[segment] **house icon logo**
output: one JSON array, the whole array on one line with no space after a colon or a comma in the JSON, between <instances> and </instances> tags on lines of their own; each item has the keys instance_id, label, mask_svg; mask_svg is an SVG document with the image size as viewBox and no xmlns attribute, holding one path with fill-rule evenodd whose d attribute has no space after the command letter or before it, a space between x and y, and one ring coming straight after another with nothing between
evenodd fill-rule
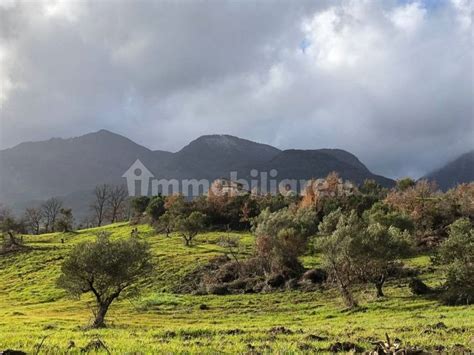
<instances>
[{"instance_id":1,"label":"house icon logo","mask_svg":"<svg viewBox=\"0 0 474 355\"><path fill-rule=\"evenodd\" d=\"M130 196L143 196L148 195L149 187L149 180L155 176L145 167L145 166L138 158L122 176L124 178L126 178L128 191Z\"/></svg>"}]
</instances>

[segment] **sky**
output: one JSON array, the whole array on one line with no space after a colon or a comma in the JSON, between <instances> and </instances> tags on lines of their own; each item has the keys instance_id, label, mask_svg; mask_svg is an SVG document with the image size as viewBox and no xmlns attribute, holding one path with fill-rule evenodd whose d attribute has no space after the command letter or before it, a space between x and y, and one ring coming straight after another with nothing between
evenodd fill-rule
<instances>
[{"instance_id":1,"label":"sky","mask_svg":"<svg viewBox=\"0 0 474 355\"><path fill-rule=\"evenodd\" d=\"M0 0L0 149L11 147L21 142L43 140L53 137L71 137L102 129L116 132L152 149L177 151L192 140L204 134L229 134L287 149L341 148L352 152L374 172L395 178L405 176L419 177L474 147L472 5L470 0L403 1L399 0L229 1L106 1Z\"/></svg>"}]
</instances>

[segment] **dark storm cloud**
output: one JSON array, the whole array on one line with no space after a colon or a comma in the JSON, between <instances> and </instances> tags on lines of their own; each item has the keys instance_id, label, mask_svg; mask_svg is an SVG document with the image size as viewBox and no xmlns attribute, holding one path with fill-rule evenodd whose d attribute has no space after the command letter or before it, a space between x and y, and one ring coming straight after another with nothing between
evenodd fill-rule
<instances>
[{"instance_id":1,"label":"dark storm cloud","mask_svg":"<svg viewBox=\"0 0 474 355\"><path fill-rule=\"evenodd\" d=\"M58 136L72 136L103 128L111 129L151 148L176 150L193 138L205 133L228 133L277 145L282 148L340 147L355 153L374 171L392 176L419 175L473 147L472 82L472 51L470 2L462 0L445 1L433 8L422 2L385 1L233 2L202 1L186 2L139 1L91 2L58 1L26 2L4 1L0 7L1 148L8 147L25 140L35 140Z\"/></svg>"}]
</instances>

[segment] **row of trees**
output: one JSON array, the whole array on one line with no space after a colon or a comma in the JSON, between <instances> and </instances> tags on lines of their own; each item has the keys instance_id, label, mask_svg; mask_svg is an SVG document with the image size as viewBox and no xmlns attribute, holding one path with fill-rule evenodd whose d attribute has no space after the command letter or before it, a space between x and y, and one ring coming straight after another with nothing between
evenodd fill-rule
<instances>
[{"instance_id":1,"label":"row of trees","mask_svg":"<svg viewBox=\"0 0 474 355\"><path fill-rule=\"evenodd\" d=\"M74 222L72 211L72 209L63 207L63 203L57 198L50 198L38 207L26 208L22 222L27 230L34 234L38 234L42 232L46 233L51 232L60 231L67 232L72 230Z\"/></svg>"},{"instance_id":2,"label":"row of trees","mask_svg":"<svg viewBox=\"0 0 474 355\"><path fill-rule=\"evenodd\" d=\"M128 193L126 187L123 185L116 185L116 186L105 184L96 186L94 193L94 199L90 207L93 213L95 221L97 226L100 226L104 224L107 219L110 223L114 223L118 221L125 220L128 216L127 209L128 211Z\"/></svg>"},{"instance_id":3,"label":"row of trees","mask_svg":"<svg viewBox=\"0 0 474 355\"><path fill-rule=\"evenodd\" d=\"M72 209L64 207L63 202L57 198L50 198L38 206L26 208L22 217L16 220L18 230L22 232L26 232L34 234L46 233L59 231L64 232L68 232L74 230L75 222ZM129 200L127 190L122 184L116 186L104 184L96 187L94 191L94 199L91 204L90 208L93 214L93 225L99 226L103 225L106 221L112 223L125 220L129 218L128 204ZM4 206L1 210L6 211L13 219L13 214Z\"/></svg>"}]
</instances>

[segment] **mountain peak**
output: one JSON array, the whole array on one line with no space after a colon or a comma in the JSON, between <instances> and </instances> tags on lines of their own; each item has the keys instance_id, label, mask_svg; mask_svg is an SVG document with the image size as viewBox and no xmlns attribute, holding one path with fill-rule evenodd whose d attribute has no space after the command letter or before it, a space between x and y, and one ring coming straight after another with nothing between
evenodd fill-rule
<instances>
[{"instance_id":1,"label":"mountain peak","mask_svg":"<svg viewBox=\"0 0 474 355\"><path fill-rule=\"evenodd\" d=\"M199 137L190 143L191 144L202 143L210 145L221 146L234 146L239 143L240 138L234 136L222 134L214 134L212 135L204 135Z\"/></svg>"},{"instance_id":2,"label":"mountain peak","mask_svg":"<svg viewBox=\"0 0 474 355\"><path fill-rule=\"evenodd\" d=\"M213 134L211 135L203 135L192 141L181 150L180 153L188 153L193 151L212 150L218 149L220 150L240 152L249 152L254 150L265 151L271 154L277 154L280 150L272 146L255 142L230 135L224 134Z\"/></svg>"}]
</instances>

